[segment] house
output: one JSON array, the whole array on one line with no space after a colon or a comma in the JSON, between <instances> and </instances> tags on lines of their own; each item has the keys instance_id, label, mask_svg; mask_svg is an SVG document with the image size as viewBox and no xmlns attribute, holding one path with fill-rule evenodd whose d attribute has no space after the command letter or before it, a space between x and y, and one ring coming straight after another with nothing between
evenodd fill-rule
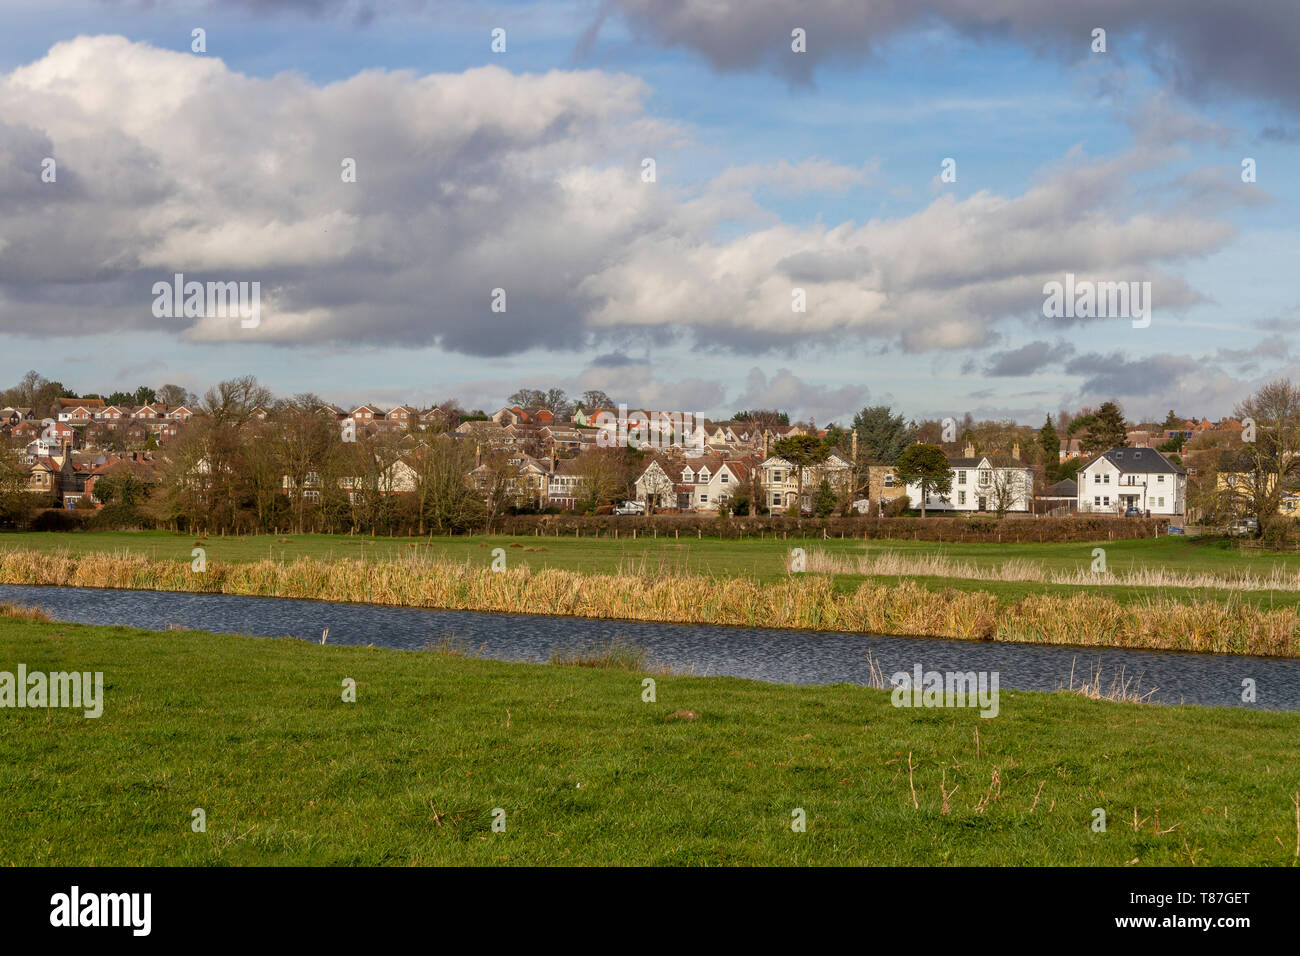
<instances>
[{"instance_id":1,"label":"house","mask_svg":"<svg viewBox=\"0 0 1300 956\"><path fill-rule=\"evenodd\" d=\"M1186 472L1155 449L1117 447L1104 452L1078 471L1078 509L1080 513L1099 513L1122 514L1130 508L1154 515L1183 515L1186 503Z\"/></svg>"},{"instance_id":2,"label":"house","mask_svg":"<svg viewBox=\"0 0 1300 956\"><path fill-rule=\"evenodd\" d=\"M398 458L382 470L372 483L362 476L350 476L339 479L338 487L346 491L350 502L355 504L365 491L371 491L382 496L414 492L417 488L418 476L414 468L405 460ZM288 476L282 476L282 489L288 492L292 487L292 479ZM310 474L304 484L304 497L308 497L307 492L313 489Z\"/></svg>"},{"instance_id":3,"label":"house","mask_svg":"<svg viewBox=\"0 0 1300 956\"><path fill-rule=\"evenodd\" d=\"M549 506L567 510L575 508L579 498L583 496L584 480L579 473L579 463L577 459L563 459L555 462L548 477L547 488L547 501Z\"/></svg>"},{"instance_id":4,"label":"house","mask_svg":"<svg viewBox=\"0 0 1300 956\"><path fill-rule=\"evenodd\" d=\"M782 512L793 506L800 486L799 475L793 464L778 456L768 456L760 464L768 507L774 512ZM851 467L849 462L837 452L832 452L824 462L803 469L801 511L811 511L813 501L821 481L827 480L838 497L843 497L851 493Z\"/></svg>"},{"instance_id":5,"label":"house","mask_svg":"<svg viewBox=\"0 0 1300 956\"><path fill-rule=\"evenodd\" d=\"M52 457L59 453L62 448L62 444L53 438L39 437L28 442L20 459L23 463L29 465L34 463L37 459Z\"/></svg>"},{"instance_id":6,"label":"house","mask_svg":"<svg viewBox=\"0 0 1300 956\"><path fill-rule=\"evenodd\" d=\"M1084 457L1080 439L1074 438L1072 439L1060 439L1059 444L1059 461L1061 462Z\"/></svg>"},{"instance_id":7,"label":"house","mask_svg":"<svg viewBox=\"0 0 1300 956\"><path fill-rule=\"evenodd\" d=\"M582 431L575 427L562 425L548 425L538 429L538 436L544 450L549 452L553 450L576 451L582 448L584 444Z\"/></svg>"},{"instance_id":8,"label":"house","mask_svg":"<svg viewBox=\"0 0 1300 956\"><path fill-rule=\"evenodd\" d=\"M29 407L6 407L0 410L0 423L6 423L12 425L16 425L25 420L29 420L34 419L34 411Z\"/></svg>"},{"instance_id":9,"label":"house","mask_svg":"<svg viewBox=\"0 0 1300 956\"><path fill-rule=\"evenodd\" d=\"M72 471L68 457L38 457L27 467L28 473L27 491L38 494L49 495L61 501L65 489L72 481Z\"/></svg>"},{"instance_id":10,"label":"house","mask_svg":"<svg viewBox=\"0 0 1300 956\"><path fill-rule=\"evenodd\" d=\"M166 417L166 406L159 403L150 403L141 406L134 411L132 415L133 419L141 421L153 421Z\"/></svg>"},{"instance_id":11,"label":"house","mask_svg":"<svg viewBox=\"0 0 1300 956\"><path fill-rule=\"evenodd\" d=\"M167 417L173 420L183 423L187 422L194 416L194 411L184 404L171 409L167 413Z\"/></svg>"},{"instance_id":12,"label":"house","mask_svg":"<svg viewBox=\"0 0 1300 956\"><path fill-rule=\"evenodd\" d=\"M648 509L668 509L678 507L678 492L677 483L669 472L673 462L666 456L651 460L634 484L636 500Z\"/></svg>"},{"instance_id":13,"label":"house","mask_svg":"<svg viewBox=\"0 0 1300 956\"><path fill-rule=\"evenodd\" d=\"M866 469L866 496L869 502L874 502L878 512L888 503L907 495L907 488L897 476L894 465L876 464L867 464Z\"/></svg>"},{"instance_id":14,"label":"house","mask_svg":"<svg viewBox=\"0 0 1300 956\"><path fill-rule=\"evenodd\" d=\"M64 422L52 422L42 430L41 437L46 439L60 447L66 444L75 447L81 443L81 434L70 425Z\"/></svg>"},{"instance_id":15,"label":"house","mask_svg":"<svg viewBox=\"0 0 1300 956\"><path fill-rule=\"evenodd\" d=\"M1028 512L1031 507L1033 484L1033 470L1019 460L1019 444L1014 445L1012 456L977 455L973 445L967 443L963 457L947 457L952 486L947 494L928 494L925 503L925 510L960 512ZM921 489L919 484L909 484L907 490L910 506L919 509L921 505Z\"/></svg>"},{"instance_id":16,"label":"house","mask_svg":"<svg viewBox=\"0 0 1300 956\"><path fill-rule=\"evenodd\" d=\"M663 456L647 467L646 472L657 466L657 471L637 482L638 500L646 502L657 493L660 499L667 493L667 482L674 486L667 506L671 507L673 502L678 510L685 511L716 512L723 503L731 499L750 477L758 462L756 458L734 459L717 454L689 457Z\"/></svg>"},{"instance_id":17,"label":"house","mask_svg":"<svg viewBox=\"0 0 1300 956\"><path fill-rule=\"evenodd\" d=\"M116 430L121 422L125 419L130 420L135 409L130 406L111 405L101 410L95 418L109 430Z\"/></svg>"},{"instance_id":18,"label":"house","mask_svg":"<svg viewBox=\"0 0 1300 956\"><path fill-rule=\"evenodd\" d=\"M1041 506L1040 511L1057 511L1061 509L1072 511L1077 508L1078 500L1078 486L1076 481L1071 479L1065 479L1048 486L1037 499Z\"/></svg>"},{"instance_id":19,"label":"house","mask_svg":"<svg viewBox=\"0 0 1300 956\"><path fill-rule=\"evenodd\" d=\"M524 408L514 406L500 409L491 416L491 420L499 425L545 425L554 423L554 414L548 409L536 406L531 406Z\"/></svg>"},{"instance_id":20,"label":"house","mask_svg":"<svg viewBox=\"0 0 1300 956\"><path fill-rule=\"evenodd\" d=\"M412 424L418 421L419 413L413 407L406 405L397 405L386 413L386 420L403 429L409 429Z\"/></svg>"},{"instance_id":21,"label":"house","mask_svg":"<svg viewBox=\"0 0 1300 956\"><path fill-rule=\"evenodd\" d=\"M501 476L500 468L503 463L506 469L503 494L508 503L516 507L540 506L548 502L548 483L550 475L550 461L519 453L511 453L502 461L488 461L480 464L470 472L471 481L490 501L497 481Z\"/></svg>"},{"instance_id":22,"label":"house","mask_svg":"<svg viewBox=\"0 0 1300 956\"><path fill-rule=\"evenodd\" d=\"M147 453L134 452L123 455L100 456L95 462L90 463L82 481L82 493L90 497L91 501L97 505L102 503L95 493L95 489L101 480L107 476L125 472L133 475L146 485L154 484L156 463Z\"/></svg>"},{"instance_id":23,"label":"house","mask_svg":"<svg viewBox=\"0 0 1300 956\"><path fill-rule=\"evenodd\" d=\"M57 415L57 421L72 424L88 424L96 419L97 415L104 409L104 403L102 399L85 400L76 400L59 398L60 405Z\"/></svg>"}]
</instances>

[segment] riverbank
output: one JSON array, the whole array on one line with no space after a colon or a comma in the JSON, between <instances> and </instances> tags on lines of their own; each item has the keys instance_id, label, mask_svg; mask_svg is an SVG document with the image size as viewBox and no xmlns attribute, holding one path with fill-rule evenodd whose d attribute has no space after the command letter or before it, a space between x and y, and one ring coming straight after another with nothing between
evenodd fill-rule
<instances>
[{"instance_id":1,"label":"riverbank","mask_svg":"<svg viewBox=\"0 0 1300 956\"><path fill-rule=\"evenodd\" d=\"M0 669L103 671L103 716L92 720L70 710L2 710L0 719L0 863L24 865L554 865L698 864L773 865L952 864L983 865L1294 865L1298 840L1292 795L1300 786L1292 758L1300 715L1231 709L1156 707L1088 700L1074 694L1003 693L997 718L981 719L976 710L894 708L888 692L852 687L789 687L731 679L656 675L655 700L647 703L639 671L505 663L439 653L322 646L296 641L0 619ZM805 811L806 833L791 830L794 810ZM343 680L355 680L356 703L343 701ZM204 810L205 831L193 831L194 809ZM1106 832L1094 830L1098 808L1106 812Z\"/></svg>"},{"instance_id":2,"label":"riverbank","mask_svg":"<svg viewBox=\"0 0 1300 956\"><path fill-rule=\"evenodd\" d=\"M206 559L201 571L191 562L153 559L140 554L54 553L12 549L0 551L0 584L117 588L295 598L401 606L646 621L780 628L1097 647L1102 646L1300 658L1300 616L1292 607L1268 608L1237 601L1151 599L1125 605L1087 587L1066 595L1034 594L1009 603L986 591L946 589L938 593L906 579L890 586L866 580L848 592L837 589L831 575L789 574L769 582L668 571L633 570L614 574L583 574L551 568L538 570L502 559L507 551L485 552L478 563L434 561L415 556L394 561L318 560L223 562Z\"/></svg>"}]
</instances>

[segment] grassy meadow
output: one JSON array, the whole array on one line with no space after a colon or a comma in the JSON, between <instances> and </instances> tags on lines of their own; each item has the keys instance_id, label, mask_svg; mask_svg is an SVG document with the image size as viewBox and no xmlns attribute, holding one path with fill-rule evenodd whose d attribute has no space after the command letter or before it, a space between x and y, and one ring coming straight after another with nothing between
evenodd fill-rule
<instances>
[{"instance_id":1,"label":"grassy meadow","mask_svg":"<svg viewBox=\"0 0 1300 956\"><path fill-rule=\"evenodd\" d=\"M888 692L851 686L801 687L656 674L656 701L643 702L643 674L635 669L503 663L445 653L323 646L297 641L75 625L0 617L0 669L104 671L103 716L87 720L79 710L0 710L0 863L7 865L488 865L772 864L1165 865L1297 865L1298 714L1112 703L1069 694L1002 693L998 717L983 720L975 710L894 708ZM794 810L806 813L806 833L791 830ZM356 681L356 703L342 700L346 678ZM1096 807L1106 811L1106 832L1093 832ZM196 807L207 815L204 833L191 829ZM496 809L504 811L505 832L491 829Z\"/></svg>"}]
</instances>

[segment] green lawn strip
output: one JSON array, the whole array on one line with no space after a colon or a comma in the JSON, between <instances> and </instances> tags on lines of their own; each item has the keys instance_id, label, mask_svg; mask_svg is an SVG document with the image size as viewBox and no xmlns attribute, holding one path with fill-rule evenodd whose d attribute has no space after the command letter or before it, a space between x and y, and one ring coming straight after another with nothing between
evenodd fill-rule
<instances>
[{"instance_id":1,"label":"green lawn strip","mask_svg":"<svg viewBox=\"0 0 1300 956\"><path fill-rule=\"evenodd\" d=\"M642 675L633 672L497 662L432 653L322 646L297 641L0 620L0 669L104 671L104 716L94 720L68 710L0 709L0 865L184 864L1084 864L1295 864L1298 714L1117 704L1064 694L1002 693L998 717L982 720L974 710L894 708L888 692L849 686L795 687L728 679L657 676L657 702L642 702ZM343 678L357 681L357 703L341 700ZM191 832L192 809L206 811L207 832ZM791 832L794 809L807 813L807 833ZM1099 806L1109 815L1105 834L1090 829ZM492 832L493 808L505 810L506 832ZM911 753L918 808L913 809L907 755ZM946 778L950 813L942 813L941 781Z\"/></svg>"}]
</instances>

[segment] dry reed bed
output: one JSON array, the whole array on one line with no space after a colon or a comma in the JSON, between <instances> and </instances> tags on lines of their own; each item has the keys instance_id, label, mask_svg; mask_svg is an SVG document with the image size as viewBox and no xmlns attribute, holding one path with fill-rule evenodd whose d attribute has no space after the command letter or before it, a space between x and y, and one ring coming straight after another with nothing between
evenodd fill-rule
<instances>
[{"instance_id":1,"label":"dry reed bed","mask_svg":"<svg viewBox=\"0 0 1300 956\"><path fill-rule=\"evenodd\" d=\"M665 574L584 574L556 569L532 570L524 566L494 573L487 566L433 561L414 557L388 562L300 558L291 562L209 563L205 573L194 572L187 561L156 560L140 554L44 552L11 549L0 551L0 584L57 585L301 598L403 606L651 621L787 628L1085 646L1109 646L1300 657L1300 615L1293 609L1266 610L1232 602L1196 601L1182 604L1162 597L1124 606L1102 595L1035 595L1005 606L989 592L931 591L907 580L893 586L865 583L849 594L835 594L830 578L797 574L775 583L672 572Z\"/></svg>"},{"instance_id":2,"label":"dry reed bed","mask_svg":"<svg viewBox=\"0 0 1300 956\"><path fill-rule=\"evenodd\" d=\"M1272 590L1300 591L1300 572L1273 567L1268 575L1255 575L1245 572L1234 574L1218 574L1209 572L1185 573L1162 568L1140 568L1098 573L1092 571L1090 565L1067 570L1049 570L1025 559L1012 559L997 565L981 565L956 560L940 555L904 555L893 553L854 556L812 551L807 556L807 570L820 573L893 576L927 576L1005 582L1032 582L1079 586L1125 586L1254 591Z\"/></svg>"}]
</instances>

